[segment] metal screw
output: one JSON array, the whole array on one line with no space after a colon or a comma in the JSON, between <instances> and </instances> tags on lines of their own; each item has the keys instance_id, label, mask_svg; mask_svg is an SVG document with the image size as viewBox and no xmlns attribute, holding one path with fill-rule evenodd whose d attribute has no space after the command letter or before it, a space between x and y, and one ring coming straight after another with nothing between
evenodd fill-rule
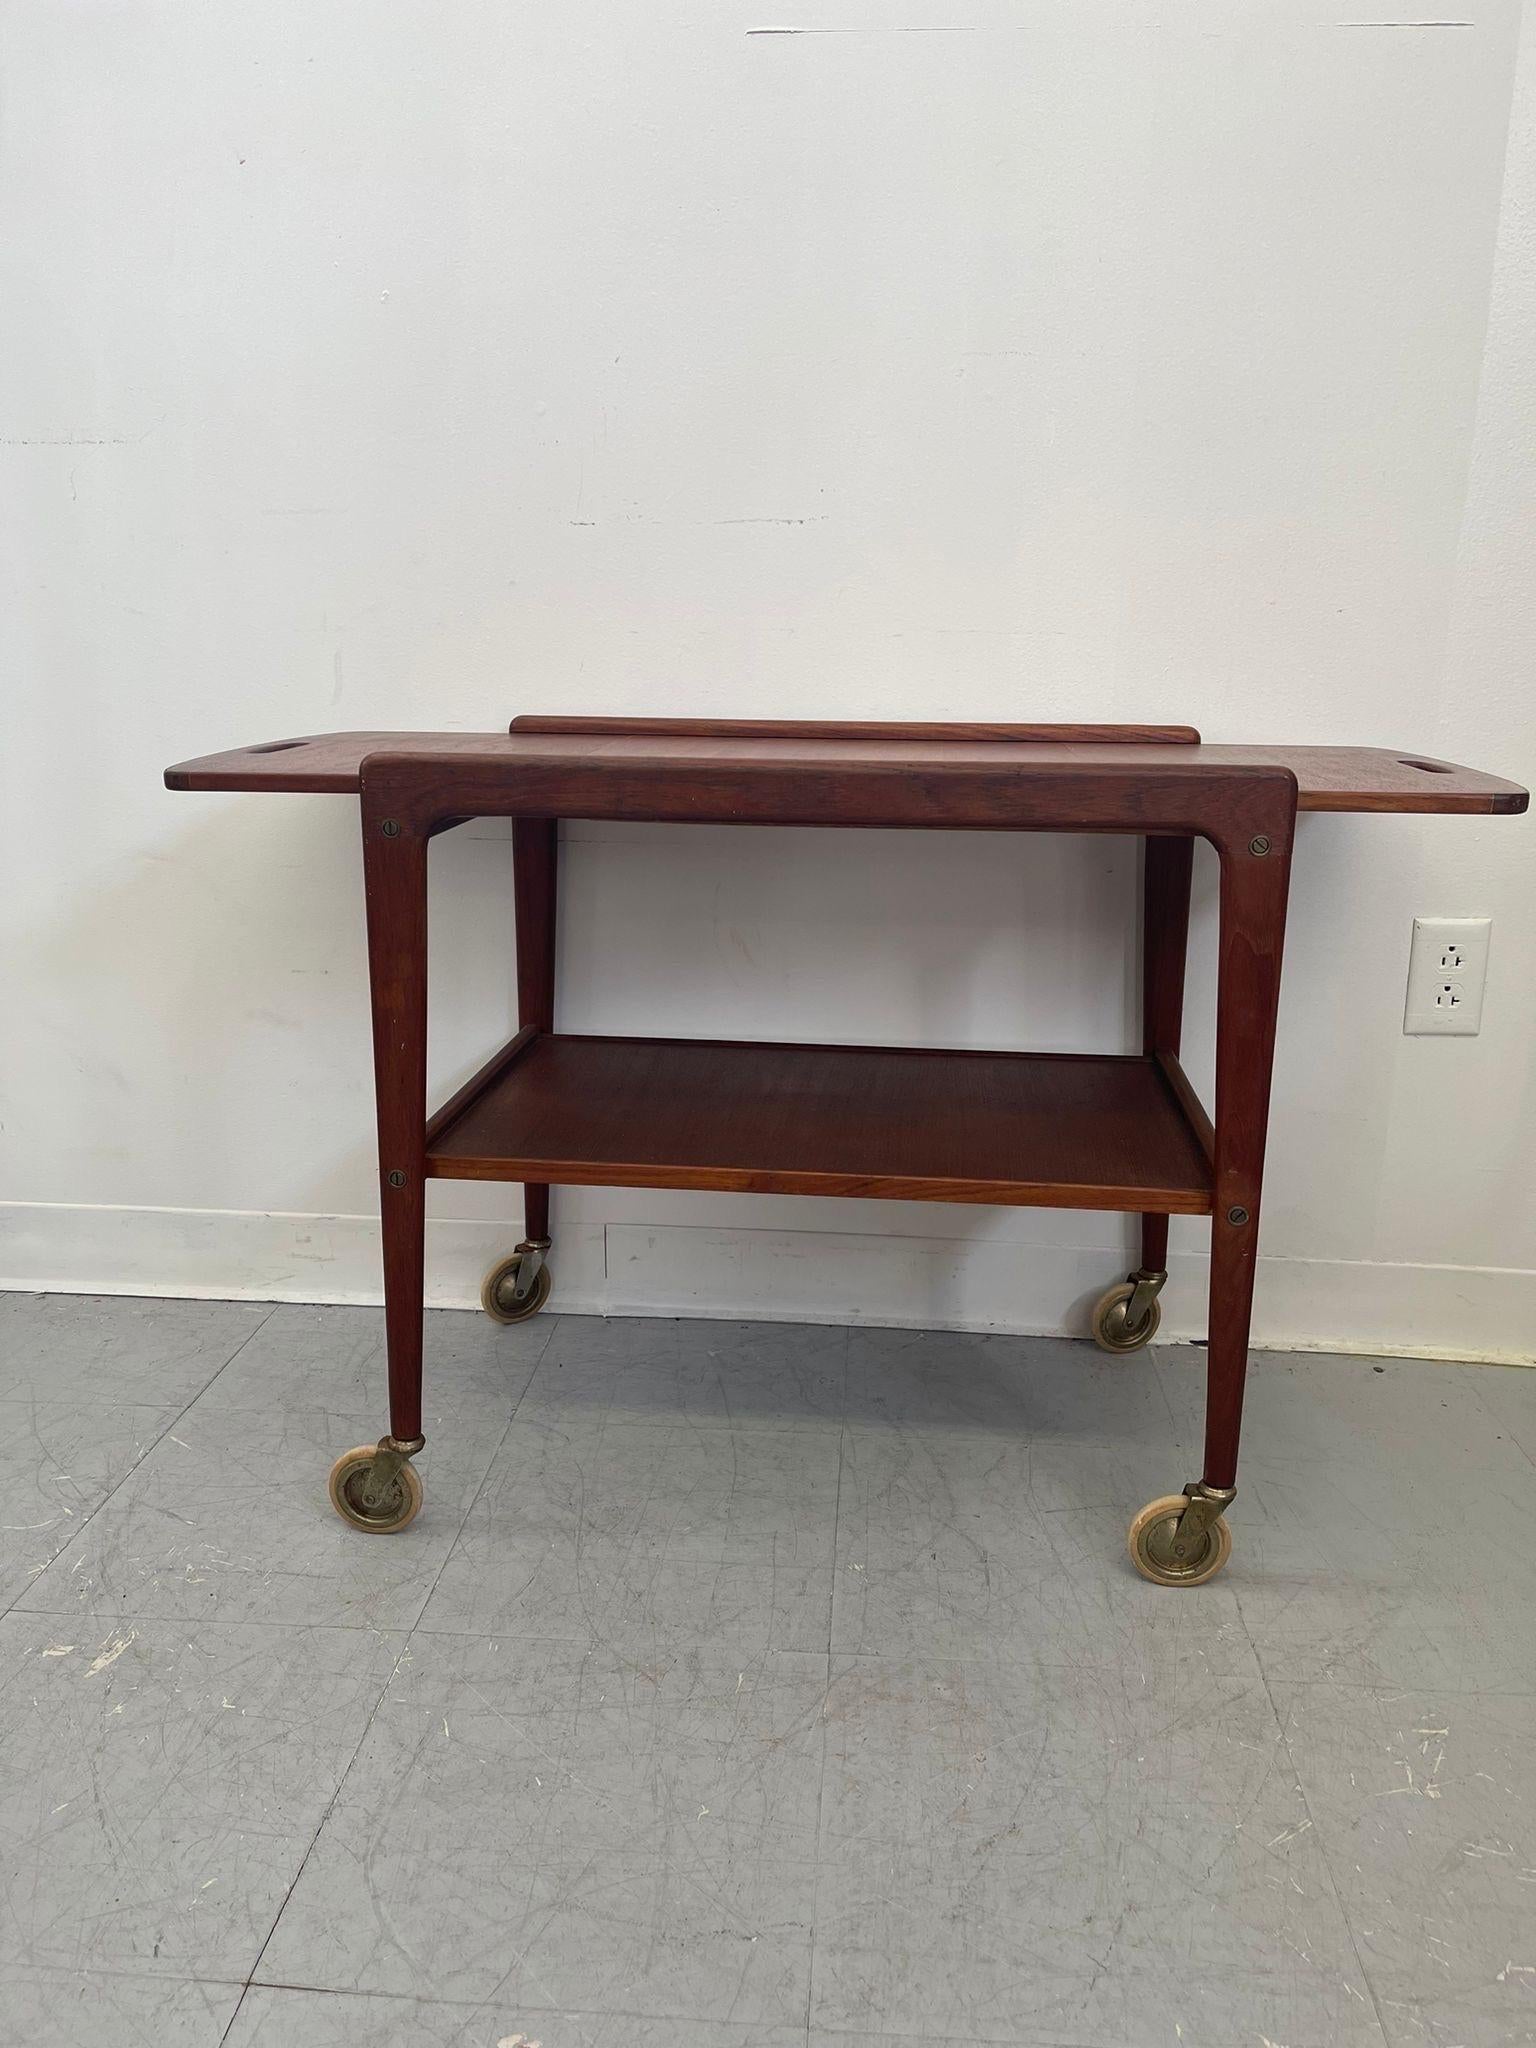
<instances>
[{"instance_id":1,"label":"metal screw","mask_svg":"<svg viewBox=\"0 0 1536 2048\"><path fill-rule=\"evenodd\" d=\"M407 1177L404 1171L396 1169L388 1172L387 1179L390 1186L397 1189L405 1186Z\"/></svg>"},{"instance_id":2,"label":"metal screw","mask_svg":"<svg viewBox=\"0 0 1536 2048\"><path fill-rule=\"evenodd\" d=\"M1249 843L1249 850L1252 855L1261 857L1268 854L1272 847L1272 840L1266 835L1261 834L1254 837Z\"/></svg>"},{"instance_id":3,"label":"metal screw","mask_svg":"<svg viewBox=\"0 0 1536 2048\"><path fill-rule=\"evenodd\" d=\"M389 837L399 836L401 828L397 820L387 819L382 822L381 829L384 836Z\"/></svg>"},{"instance_id":4,"label":"metal screw","mask_svg":"<svg viewBox=\"0 0 1536 2048\"><path fill-rule=\"evenodd\" d=\"M1228 1223L1238 1227L1246 1223L1249 1219L1249 1211L1238 1204L1228 1209L1227 1216Z\"/></svg>"}]
</instances>

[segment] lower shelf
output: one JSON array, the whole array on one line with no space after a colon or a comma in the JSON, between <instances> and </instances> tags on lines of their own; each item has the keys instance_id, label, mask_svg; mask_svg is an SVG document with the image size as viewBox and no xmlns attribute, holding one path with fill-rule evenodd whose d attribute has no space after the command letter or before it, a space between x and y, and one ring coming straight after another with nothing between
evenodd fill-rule
<instances>
[{"instance_id":1,"label":"lower shelf","mask_svg":"<svg viewBox=\"0 0 1536 2048\"><path fill-rule=\"evenodd\" d=\"M1211 1209L1211 1171L1204 1143L1160 1066L1144 1058L539 1035L494 1062L429 1138L428 1173L437 1177L752 1192L774 1192L1200 1214Z\"/></svg>"}]
</instances>

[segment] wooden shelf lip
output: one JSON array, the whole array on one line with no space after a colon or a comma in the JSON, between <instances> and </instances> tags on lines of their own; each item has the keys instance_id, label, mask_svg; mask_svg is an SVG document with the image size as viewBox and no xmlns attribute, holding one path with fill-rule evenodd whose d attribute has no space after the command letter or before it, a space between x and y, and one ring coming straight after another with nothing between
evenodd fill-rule
<instances>
[{"instance_id":1,"label":"wooden shelf lip","mask_svg":"<svg viewBox=\"0 0 1536 2048\"><path fill-rule=\"evenodd\" d=\"M1215 1132L1210 1118L1176 1055L1166 1051L1160 1051L1152 1055L1194 1134L1208 1163L1214 1167L1215 1149Z\"/></svg>"},{"instance_id":2,"label":"wooden shelf lip","mask_svg":"<svg viewBox=\"0 0 1536 2048\"><path fill-rule=\"evenodd\" d=\"M878 741L889 743L978 742L1026 742L1038 744L1199 744L1200 732L1188 725L1062 723L845 721L610 717L521 714L509 721L508 733L555 735L582 738L749 740Z\"/></svg>"},{"instance_id":3,"label":"wooden shelf lip","mask_svg":"<svg viewBox=\"0 0 1536 2048\"><path fill-rule=\"evenodd\" d=\"M425 1130L425 1142L429 1153L440 1134L454 1122L462 1111L485 1094L526 1049L538 1033L537 1027L529 1025L523 1027L479 1069L429 1118Z\"/></svg>"},{"instance_id":4,"label":"wooden shelf lip","mask_svg":"<svg viewBox=\"0 0 1536 2048\"><path fill-rule=\"evenodd\" d=\"M426 1171L434 1177L746 1192L773 1192L1207 1215L1213 1203L1208 1121L1183 1076L1143 1057L585 1036L521 1031L430 1120Z\"/></svg>"}]
</instances>

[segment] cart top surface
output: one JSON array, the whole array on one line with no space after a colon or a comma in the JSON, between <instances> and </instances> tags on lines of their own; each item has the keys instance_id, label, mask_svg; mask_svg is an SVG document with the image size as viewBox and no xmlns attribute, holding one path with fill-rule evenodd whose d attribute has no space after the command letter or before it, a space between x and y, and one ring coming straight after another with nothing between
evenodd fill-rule
<instances>
[{"instance_id":1,"label":"cart top surface","mask_svg":"<svg viewBox=\"0 0 1536 2048\"><path fill-rule=\"evenodd\" d=\"M794 761L823 767L880 765L956 773L1085 765L1142 770L1152 779L1162 770L1284 768L1295 774L1301 810L1351 812L1512 813L1526 810L1529 794L1516 783L1410 751L1366 747L1203 744L1188 727L826 724L740 721L599 720L527 717L505 733L349 731L266 742L182 762L165 771L170 789L356 794L365 758L389 754L488 764L540 759L628 768L684 763L781 770Z\"/></svg>"}]
</instances>

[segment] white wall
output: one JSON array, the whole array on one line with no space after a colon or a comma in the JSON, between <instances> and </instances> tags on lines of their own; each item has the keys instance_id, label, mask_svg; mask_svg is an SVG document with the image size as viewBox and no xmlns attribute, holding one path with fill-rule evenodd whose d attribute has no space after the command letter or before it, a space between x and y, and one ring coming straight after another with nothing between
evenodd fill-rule
<instances>
[{"instance_id":1,"label":"white wall","mask_svg":"<svg viewBox=\"0 0 1536 2048\"><path fill-rule=\"evenodd\" d=\"M158 0L88 0L6 13L3 37L5 701L0 1273L12 1285L361 1299L377 1285L356 817L345 800L168 795L163 764L220 745L340 726L496 728L515 710L1191 720L1213 738L1393 743L1534 777L1531 332L1536 324L1536 36L1527 35L1505 168L1519 10L1478 0L1465 27L1359 26L1425 10L1278 0L931 0L898 32L873 0L764 11L736 0L569 0L559 8L382 0L210 9ZM1318 819L1301 829L1257 1326L1269 1340L1531 1356L1535 1328L1532 826L1516 820ZM575 828L565 842L563 1021L574 1027L1115 1049L1128 1041L1135 850L1129 843ZM575 1190L556 1197L562 1303L1060 1328L1126 1259L1117 1217ZM482 824L437 854L434 1069L446 1085L495 1043L509 1004L506 834ZM1481 1038L1410 1041L1399 1025L1411 917L1492 913L1493 974ZM436 1187L430 1264L436 1299L470 1300L483 1262L516 1236L516 1190ZM1211 874L1200 872L1191 1064L1209 1062ZM1171 1326L1200 1327L1202 1228L1177 1226Z\"/></svg>"}]
</instances>

